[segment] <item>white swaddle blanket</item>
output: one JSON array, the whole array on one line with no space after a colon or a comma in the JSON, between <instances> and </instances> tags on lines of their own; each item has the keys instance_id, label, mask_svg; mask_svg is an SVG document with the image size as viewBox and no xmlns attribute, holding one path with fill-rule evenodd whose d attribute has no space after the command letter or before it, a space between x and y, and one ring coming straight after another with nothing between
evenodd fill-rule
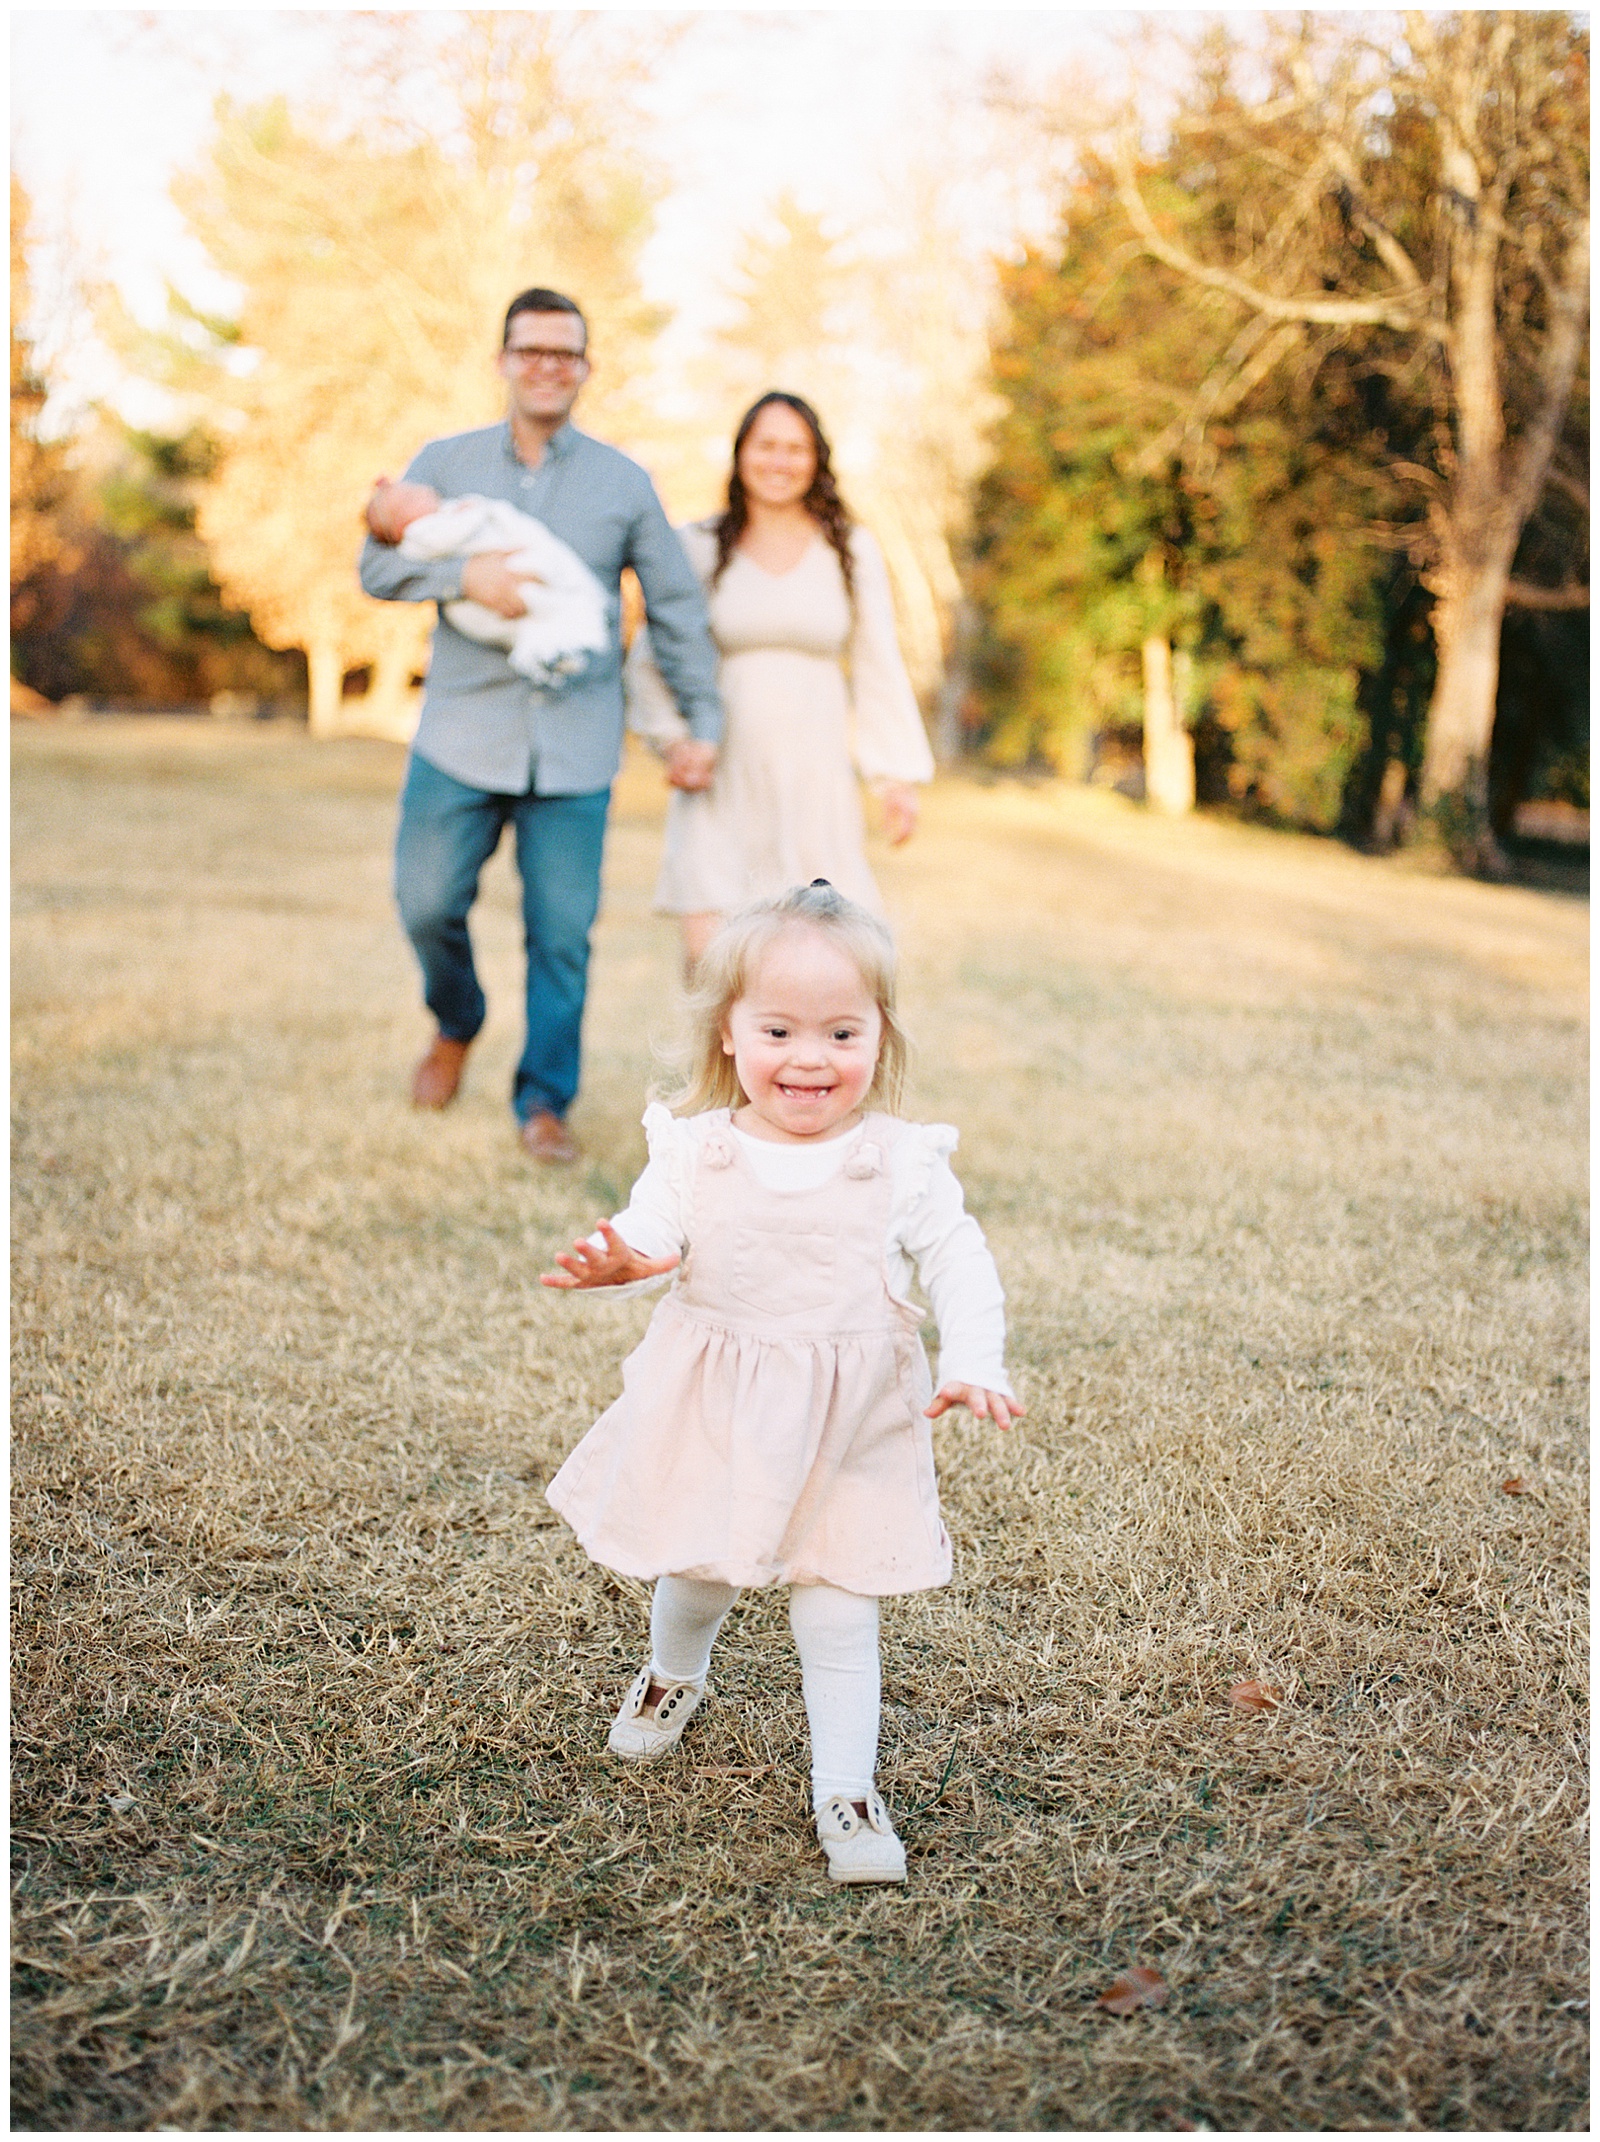
<instances>
[{"instance_id":1,"label":"white swaddle blanket","mask_svg":"<svg viewBox=\"0 0 1600 2142\"><path fill-rule=\"evenodd\" d=\"M451 500L409 525L400 544L402 554L418 562L497 551L509 552L507 568L517 580L527 608L524 615L511 620L467 597L444 604L444 616L455 629L478 642L507 648L512 669L539 686L584 669L591 655L605 652L609 643L607 604L600 582L576 553L540 522L504 501L468 494Z\"/></svg>"}]
</instances>

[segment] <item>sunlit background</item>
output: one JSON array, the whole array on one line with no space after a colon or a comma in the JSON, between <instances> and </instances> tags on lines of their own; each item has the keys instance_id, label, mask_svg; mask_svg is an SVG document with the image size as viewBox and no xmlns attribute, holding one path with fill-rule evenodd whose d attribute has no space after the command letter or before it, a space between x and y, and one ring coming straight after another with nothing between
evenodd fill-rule
<instances>
[{"instance_id":1,"label":"sunlit background","mask_svg":"<svg viewBox=\"0 0 1600 2142\"><path fill-rule=\"evenodd\" d=\"M940 752L1117 783L1173 809L1213 805L1391 846L1453 795L1498 838L1587 836L1587 338L1557 385L1553 444L1498 576L1512 587L1488 675L1457 629L1478 555L1448 294L1466 242L1451 127L1429 85L1450 57L1411 49L1398 17L1047 12L88 13L13 16L14 425L22 423L12 662L26 701L291 707L314 639L346 678L338 706L312 706L313 727L407 733L429 614L367 603L347 567L365 487L429 436L494 418L499 390L489 362L505 297L535 279L574 289L593 317L597 365L579 419L646 463L676 520L716 510L737 414L774 383L810 395L831 431L850 502L888 552L906 654ZM1524 14L1515 46L1484 43L1474 93L1489 111L1500 75L1553 97L1554 125L1484 147L1470 191L1506 181L1522 226L1501 247L1498 345L1507 457L1546 420L1534 403L1562 257L1581 209L1588 50L1571 17ZM1120 114L1132 117L1152 212L1192 253L1282 298L1380 296L1384 318L1324 323L1263 314L1150 253L1108 162ZM1239 132L1241 112L1301 191L1276 197ZM1515 490L1509 457L1483 471L1482 496Z\"/></svg>"}]
</instances>

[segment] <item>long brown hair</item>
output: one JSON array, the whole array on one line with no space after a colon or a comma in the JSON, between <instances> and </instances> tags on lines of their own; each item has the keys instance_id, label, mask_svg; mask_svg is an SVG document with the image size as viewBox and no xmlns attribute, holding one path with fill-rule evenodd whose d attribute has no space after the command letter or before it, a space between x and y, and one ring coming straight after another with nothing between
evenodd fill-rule
<instances>
[{"instance_id":1,"label":"long brown hair","mask_svg":"<svg viewBox=\"0 0 1600 2142\"><path fill-rule=\"evenodd\" d=\"M717 558L710 582L716 587L748 522L748 501L738 467L739 455L757 418L764 409L775 404L788 408L803 421L810 433L817 463L811 485L801 503L816 521L838 557L847 595L853 604L853 562L850 546L851 520L832 473L830 447L814 409L799 396L775 389L761 396L743 416L735 433L725 512L712 523L717 542Z\"/></svg>"}]
</instances>

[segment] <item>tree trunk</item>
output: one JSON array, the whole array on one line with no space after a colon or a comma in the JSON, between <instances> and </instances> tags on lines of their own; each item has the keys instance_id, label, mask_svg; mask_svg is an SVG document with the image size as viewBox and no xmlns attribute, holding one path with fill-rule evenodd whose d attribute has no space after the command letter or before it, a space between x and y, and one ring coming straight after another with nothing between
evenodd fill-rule
<instances>
[{"instance_id":1,"label":"tree trunk","mask_svg":"<svg viewBox=\"0 0 1600 2142\"><path fill-rule=\"evenodd\" d=\"M955 606L951 623L949 647L935 709L932 738L935 761L942 765L954 765L963 753L962 707L971 688L971 647L976 634L977 616L974 604L963 595Z\"/></svg>"},{"instance_id":2,"label":"tree trunk","mask_svg":"<svg viewBox=\"0 0 1600 2142\"><path fill-rule=\"evenodd\" d=\"M1174 683L1174 660L1170 641L1162 634L1147 636L1142 648L1144 693L1143 749L1147 803L1169 815L1182 815L1192 810L1195 796L1193 742L1181 719Z\"/></svg>"},{"instance_id":3,"label":"tree trunk","mask_svg":"<svg viewBox=\"0 0 1600 2142\"><path fill-rule=\"evenodd\" d=\"M1455 475L1444 527L1441 566L1432 583L1437 599L1432 619L1439 666L1429 713L1421 787L1421 805L1458 859L1470 867L1503 868L1488 820L1488 765L1497 695L1500 629L1520 523L1508 510L1504 409L1495 303L1499 198L1491 194L1494 216L1482 216L1475 167L1463 151L1452 165L1471 199L1469 215L1452 242L1451 277L1456 310L1447 346L1456 399Z\"/></svg>"},{"instance_id":4,"label":"tree trunk","mask_svg":"<svg viewBox=\"0 0 1600 2142\"><path fill-rule=\"evenodd\" d=\"M1371 845L1376 852L1388 852L1404 838L1410 814L1406 801L1408 781L1407 767L1402 759L1392 758L1385 763L1372 816Z\"/></svg>"},{"instance_id":5,"label":"tree trunk","mask_svg":"<svg viewBox=\"0 0 1600 2142\"><path fill-rule=\"evenodd\" d=\"M408 641L385 645L375 660L368 692L368 704L379 720L397 727L403 726L410 709L410 679L413 671L414 649Z\"/></svg>"},{"instance_id":6,"label":"tree trunk","mask_svg":"<svg viewBox=\"0 0 1600 2142\"><path fill-rule=\"evenodd\" d=\"M1514 449L1507 448L1496 293L1501 221L1509 175L1497 177L1482 214L1470 157L1456 159L1461 181L1472 195L1472 212L1452 247L1451 279L1456 308L1447 347L1456 397L1456 468L1444 530L1433 623L1438 661L1421 782L1421 805L1460 862L1491 876L1508 871L1489 818L1489 763L1496 709L1501 632L1518 543L1543 488L1570 397L1587 314L1588 226L1584 219L1570 233L1562 280L1547 284L1551 321L1535 373L1533 410ZM1459 130L1466 139L1471 129L1463 115Z\"/></svg>"},{"instance_id":7,"label":"tree trunk","mask_svg":"<svg viewBox=\"0 0 1600 2142\"><path fill-rule=\"evenodd\" d=\"M331 639L317 639L307 646L309 731L314 738L325 738L338 734L341 724L343 678L344 674L343 651L337 640Z\"/></svg>"},{"instance_id":8,"label":"tree trunk","mask_svg":"<svg viewBox=\"0 0 1600 2142\"><path fill-rule=\"evenodd\" d=\"M1488 769L1496 707L1500 643L1508 576L1507 566L1494 562L1452 572L1433 614L1439 666L1429 711L1421 790L1422 807L1440 817L1445 837L1472 850L1487 829Z\"/></svg>"}]
</instances>

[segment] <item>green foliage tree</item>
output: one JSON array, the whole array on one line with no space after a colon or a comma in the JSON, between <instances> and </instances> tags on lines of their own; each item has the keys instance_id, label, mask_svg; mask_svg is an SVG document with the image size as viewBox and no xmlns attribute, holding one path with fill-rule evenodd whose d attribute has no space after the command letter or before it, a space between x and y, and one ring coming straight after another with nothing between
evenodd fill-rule
<instances>
[{"instance_id":1,"label":"green foliage tree","mask_svg":"<svg viewBox=\"0 0 1600 2142\"><path fill-rule=\"evenodd\" d=\"M1376 522L1403 527L1409 500L1374 444L1379 428L1394 437L1405 417L1381 378L1319 350L1293 364L1282 349L1243 350L1227 308L1187 305L1181 278L1129 246L1113 172L1091 159L1067 201L1059 252L1033 252L1002 278L1009 319L995 350L995 373L1007 405L978 504L973 583L987 622L981 659L994 757L1071 765L1103 729L1142 727L1151 792L1181 808L1185 789L1171 738L1195 716L1211 750L1201 778L1250 807L1323 829L1339 823L1349 774L1370 733L1362 682L1380 664L1397 577L1369 541ZM1221 212L1216 196L1167 183L1160 197L1193 225ZM1195 422L1194 403L1226 364L1231 387Z\"/></svg>"},{"instance_id":2,"label":"green foliage tree","mask_svg":"<svg viewBox=\"0 0 1600 2142\"><path fill-rule=\"evenodd\" d=\"M1165 157L1144 170L1131 117L1117 142L1118 191L1133 242L1182 281L1190 318L1219 303L1228 307L1238 335L1195 393L1195 421L1205 423L1254 365L1308 348L1359 349L1396 370L1434 411L1432 437L1421 455L1395 455L1391 465L1414 476L1427 502L1423 559L1438 657L1422 772L1422 801L1463 860L1499 867L1487 799L1501 633L1508 602L1548 608L1588 603L1586 584L1518 582L1517 555L1560 457L1587 340L1589 263L1587 30L1570 13L1486 10L1405 14L1396 25L1332 17L1265 18L1266 48L1218 70L1218 89L1200 111L1179 114ZM1196 222L1188 206L1200 190L1228 211ZM1251 95L1234 86L1246 65L1265 75ZM1150 180L1179 176L1178 196L1153 194Z\"/></svg>"}]
</instances>

